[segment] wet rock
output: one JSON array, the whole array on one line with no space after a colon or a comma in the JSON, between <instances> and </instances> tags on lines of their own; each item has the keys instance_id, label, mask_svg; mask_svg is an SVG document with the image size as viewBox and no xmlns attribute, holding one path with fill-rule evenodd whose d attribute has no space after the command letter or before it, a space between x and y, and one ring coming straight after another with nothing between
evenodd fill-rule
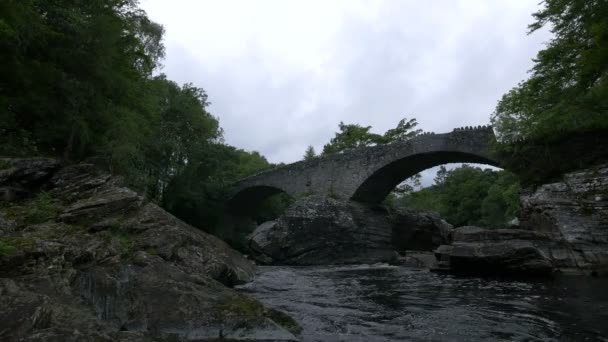
<instances>
[{"instance_id":1,"label":"wet rock","mask_svg":"<svg viewBox=\"0 0 608 342\"><path fill-rule=\"evenodd\" d=\"M0 187L11 187L23 190L36 190L58 170L60 166L60 162L54 159L48 158L0 158Z\"/></svg>"},{"instance_id":2,"label":"wet rock","mask_svg":"<svg viewBox=\"0 0 608 342\"><path fill-rule=\"evenodd\" d=\"M603 273L608 274L608 164L566 174L560 182L542 185L533 191L528 191L521 196L522 210L520 220L520 228L529 230L545 232L553 235L556 241L565 242L565 247L553 247L551 251L552 256L561 269L567 272L581 271L585 273Z\"/></svg>"},{"instance_id":3,"label":"wet rock","mask_svg":"<svg viewBox=\"0 0 608 342\"><path fill-rule=\"evenodd\" d=\"M10 219L4 214L0 211L0 236L14 232L17 228L17 224L14 220Z\"/></svg>"},{"instance_id":4,"label":"wet rock","mask_svg":"<svg viewBox=\"0 0 608 342\"><path fill-rule=\"evenodd\" d=\"M428 269L434 269L438 266L436 257L433 252L417 251L405 251L404 255L398 255L391 263L395 265L403 266L408 267Z\"/></svg>"},{"instance_id":5,"label":"wet rock","mask_svg":"<svg viewBox=\"0 0 608 342\"><path fill-rule=\"evenodd\" d=\"M143 202L143 198L131 189L114 187L101 192L97 193L90 197L84 198L70 205L64 209L60 216L60 220L70 223L93 223L112 216L123 216L139 208Z\"/></svg>"},{"instance_id":6,"label":"wet rock","mask_svg":"<svg viewBox=\"0 0 608 342\"><path fill-rule=\"evenodd\" d=\"M452 239L453 226L448 223L435 213L425 212L420 212L405 208L399 208L390 216L393 223L393 245L397 251L413 250L422 251L432 251L440 245L450 243Z\"/></svg>"},{"instance_id":7,"label":"wet rock","mask_svg":"<svg viewBox=\"0 0 608 342\"><path fill-rule=\"evenodd\" d=\"M529 275L551 275L555 269L553 262L547 251L547 246L552 242L546 234L522 230L510 229L486 229L470 226L456 229L453 241L451 245L440 246L435 252L441 266L445 266L447 261L452 272L472 274L495 274L502 275L506 274Z\"/></svg>"},{"instance_id":8,"label":"wet rock","mask_svg":"<svg viewBox=\"0 0 608 342\"><path fill-rule=\"evenodd\" d=\"M291 331L293 325L277 321L281 316L271 312L255 300L239 294L229 287L252 280L255 269L253 264L220 240L188 225L151 203L145 203L139 195L122 185L122 180L99 171L90 165L82 164L66 167L39 179L46 179L40 186L48 191L61 214L44 216L47 221L37 224L25 221L20 212L35 209L21 206L34 205L35 201L19 203L0 209L0 341L164 341L211 340L219 338L274 340L292 341L296 339ZM11 211L10 220L4 212Z\"/></svg>"},{"instance_id":9,"label":"wet rock","mask_svg":"<svg viewBox=\"0 0 608 342\"><path fill-rule=\"evenodd\" d=\"M132 236L133 248L146 251L150 254L158 255L165 260L173 263L184 272L195 274L204 274L229 286L245 283L253 279L255 268L253 264L218 238L191 227L154 204L148 203L136 214L121 224L119 231Z\"/></svg>"},{"instance_id":10,"label":"wet rock","mask_svg":"<svg viewBox=\"0 0 608 342\"><path fill-rule=\"evenodd\" d=\"M261 263L268 263L298 265L316 265L358 263L370 263L388 261L394 257L391 242L391 225L385 210L354 202L338 200L327 197L311 196L297 200L286 212L274 222L264 223L253 232L248 239L252 257Z\"/></svg>"},{"instance_id":11,"label":"wet rock","mask_svg":"<svg viewBox=\"0 0 608 342\"><path fill-rule=\"evenodd\" d=\"M53 195L67 201L72 202L84 198L90 197L97 193L106 191L108 187L120 187L124 186L121 177L112 177L109 173L101 171L91 164L75 164L63 168L58 171L54 175L49 181Z\"/></svg>"},{"instance_id":12,"label":"wet rock","mask_svg":"<svg viewBox=\"0 0 608 342\"><path fill-rule=\"evenodd\" d=\"M453 238L454 243L475 242L495 242L515 240L537 240L548 241L551 237L551 235L540 232L517 229L487 229L474 226L465 226L454 229Z\"/></svg>"},{"instance_id":13,"label":"wet rock","mask_svg":"<svg viewBox=\"0 0 608 342\"><path fill-rule=\"evenodd\" d=\"M3 186L5 187L0 187L0 202L3 201L9 202L18 200L23 199L30 195L28 191L21 187L9 186Z\"/></svg>"}]
</instances>

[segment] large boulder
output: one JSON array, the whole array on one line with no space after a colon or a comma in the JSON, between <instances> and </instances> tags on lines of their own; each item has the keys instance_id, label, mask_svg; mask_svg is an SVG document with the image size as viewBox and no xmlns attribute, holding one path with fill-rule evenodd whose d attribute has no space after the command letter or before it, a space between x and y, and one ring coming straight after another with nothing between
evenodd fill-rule
<instances>
[{"instance_id":1,"label":"large boulder","mask_svg":"<svg viewBox=\"0 0 608 342\"><path fill-rule=\"evenodd\" d=\"M251 234L248 240L252 256L260 263L299 265L316 265L358 263L372 263L392 260L394 256L391 240L391 226L386 210L380 207L371 207L355 202L338 200L328 197L309 196L298 200L291 205L284 214L275 221L262 224Z\"/></svg>"},{"instance_id":2,"label":"large boulder","mask_svg":"<svg viewBox=\"0 0 608 342\"><path fill-rule=\"evenodd\" d=\"M255 270L253 264L220 240L186 224L124 186L121 179L100 171L91 165L81 164L65 167L41 178L33 177L47 192L29 199L2 205L0 211L0 341L163 341L208 340L219 338L255 340L296 340L290 330L296 323L283 327L276 323L277 311L266 308L258 302L235 291L230 287L252 280Z\"/></svg>"},{"instance_id":3,"label":"large boulder","mask_svg":"<svg viewBox=\"0 0 608 342\"><path fill-rule=\"evenodd\" d=\"M554 270L554 266L547 249L547 243L551 242L550 238L545 234L513 229L485 229L471 226L456 228L452 244L440 246L436 251L437 259L441 262L448 261L451 272L473 274L494 274L503 275L507 274L530 275L550 275Z\"/></svg>"},{"instance_id":4,"label":"large boulder","mask_svg":"<svg viewBox=\"0 0 608 342\"><path fill-rule=\"evenodd\" d=\"M396 250L402 253L407 250L424 251L432 251L440 245L451 243L452 238L453 226L441 218L438 214L429 212L420 212L405 208L397 208L391 215L391 219L393 227L393 245Z\"/></svg>"}]
</instances>

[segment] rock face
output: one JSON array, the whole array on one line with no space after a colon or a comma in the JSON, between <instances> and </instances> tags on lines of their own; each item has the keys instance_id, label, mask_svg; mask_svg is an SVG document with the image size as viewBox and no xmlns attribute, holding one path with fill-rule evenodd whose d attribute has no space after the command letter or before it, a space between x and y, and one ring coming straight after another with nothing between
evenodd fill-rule
<instances>
[{"instance_id":1,"label":"rock face","mask_svg":"<svg viewBox=\"0 0 608 342\"><path fill-rule=\"evenodd\" d=\"M450 270L457 273L482 274L511 274L544 275L551 274L555 269L548 250L551 241L550 237L545 234L515 229L500 229L492 230L469 226L455 229L452 245L442 245L435 251L439 262L449 262Z\"/></svg>"},{"instance_id":2,"label":"rock face","mask_svg":"<svg viewBox=\"0 0 608 342\"><path fill-rule=\"evenodd\" d=\"M451 243L452 238L453 226L448 223L435 213L425 212L418 212L410 209L400 208L390 215L393 226L393 235L392 239L394 248L400 252L408 250L421 251L432 251L440 245Z\"/></svg>"},{"instance_id":3,"label":"rock face","mask_svg":"<svg viewBox=\"0 0 608 342\"><path fill-rule=\"evenodd\" d=\"M586 270L591 272L608 273L608 165L601 165L594 168L570 173L565 175L561 182L546 184L540 187L536 191L527 193L522 196L522 210L520 227L527 229L546 232L554 235L558 239L567 243L568 253L558 253L555 258L560 268Z\"/></svg>"},{"instance_id":4,"label":"rock face","mask_svg":"<svg viewBox=\"0 0 608 342\"><path fill-rule=\"evenodd\" d=\"M28 196L30 192L38 190L52 175L60 166L60 163L56 160L48 158L33 158L29 159L23 158L16 159L0 158L0 201L11 201L24 198Z\"/></svg>"},{"instance_id":5,"label":"rock face","mask_svg":"<svg viewBox=\"0 0 608 342\"><path fill-rule=\"evenodd\" d=\"M254 266L219 239L187 225L122 185L121 179L98 171L92 165L82 164L59 168L58 163L42 162L40 172L36 172L35 161L18 160L0 174L0 186L19 186L31 193L40 188L47 190L29 199L4 204L0 210L0 317L0 341L147 341L153 339L159 341L205 340L223 337L241 339L294 340L294 335L273 321L276 312L265 308L258 302L234 291L229 287L252 280Z\"/></svg>"},{"instance_id":6,"label":"rock face","mask_svg":"<svg viewBox=\"0 0 608 342\"><path fill-rule=\"evenodd\" d=\"M353 263L370 263L388 261L394 258L391 242L391 224L384 209L380 208L375 209L355 202L338 200L327 197L310 196L297 200L278 220L261 224L250 236L249 245L252 255L258 262L269 264L308 265L319 265Z\"/></svg>"},{"instance_id":7,"label":"rock face","mask_svg":"<svg viewBox=\"0 0 608 342\"><path fill-rule=\"evenodd\" d=\"M448 266L451 271L474 273L489 273L548 274L554 272L604 275L608 274L608 165L602 165L595 168L566 174L560 182L543 185L521 196L522 210L519 229L505 229L491 230L472 227L462 227L455 230L452 245L442 245L436 251L440 266Z\"/></svg>"}]
</instances>

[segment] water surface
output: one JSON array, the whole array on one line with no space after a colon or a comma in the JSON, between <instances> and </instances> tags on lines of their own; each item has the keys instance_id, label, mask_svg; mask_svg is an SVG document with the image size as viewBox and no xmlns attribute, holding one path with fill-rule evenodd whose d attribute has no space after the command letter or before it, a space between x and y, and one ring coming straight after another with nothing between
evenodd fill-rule
<instances>
[{"instance_id":1,"label":"water surface","mask_svg":"<svg viewBox=\"0 0 608 342\"><path fill-rule=\"evenodd\" d=\"M241 291L251 294L268 306L283 310L299 321L303 328L301 338L305 341L545 341L608 341L608 279L582 278L561 278L550 281L503 280L471 277L459 277L409 268L384 265L369 266L327 267L259 267L255 281L241 287Z\"/></svg>"}]
</instances>

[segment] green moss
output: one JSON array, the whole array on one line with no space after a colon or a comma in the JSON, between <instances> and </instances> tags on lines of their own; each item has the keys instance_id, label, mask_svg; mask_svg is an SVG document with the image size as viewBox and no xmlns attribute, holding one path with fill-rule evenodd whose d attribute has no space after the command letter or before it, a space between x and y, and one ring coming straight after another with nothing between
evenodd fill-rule
<instances>
[{"instance_id":1,"label":"green moss","mask_svg":"<svg viewBox=\"0 0 608 342\"><path fill-rule=\"evenodd\" d=\"M131 238L131 237L125 234L119 234L115 236L118 240L119 243L122 250L122 255L125 256L132 256L134 252L134 243Z\"/></svg>"},{"instance_id":2,"label":"green moss","mask_svg":"<svg viewBox=\"0 0 608 342\"><path fill-rule=\"evenodd\" d=\"M5 241L0 240L0 257L13 254L17 249L16 247Z\"/></svg>"},{"instance_id":3,"label":"green moss","mask_svg":"<svg viewBox=\"0 0 608 342\"><path fill-rule=\"evenodd\" d=\"M247 321L254 322L260 321L264 316L265 309L264 309L263 305L256 300L243 295L238 295L232 297L221 303L215 306L214 311L215 318L222 322L230 321L243 323Z\"/></svg>"},{"instance_id":4,"label":"green moss","mask_svg":"<svg viewBox=\"0 0 608 342\"><path fill-rule=\"evenodd\" d=\"M17 203L3 203L0 207L7 218L14 220L19 223L29 225L43 223L55 219L64 206L62 204L58 199L54 198L48 192L40 192L35 198Z\"/></svg>"},{"instance_id":5,"label":"green moss","mask_svg":"<svg viewBox=\"0 0 608 342\"><path fill-rule=\"evenodd\" d=\"M23 218L26 223L31 224L36 224L45 222L50 220L54 220L58 214L62 207L59 201L46 192L41 192L32 200L28 206L26 206Z\"/></svg>"},{"instance_id":6,"label":"green moss","mask_svg":"<svg viewBox=\"0 0 608 342\"><path fill-rule=\"evenodd\" d=\"M33 248L35 241L35 237L31 237L12 237L4 238L0 240L0 256L11 255L19 251Z\"/></svg>"},{"instance_id":7,"label":"green moss","mask_svg":"<svg viewBox=\"0 0 608 342\"><path fill-rule=\"evenodd\" d=\"M289 315L281 311L274 309L267 309L265 313L267 317L290 332L294 334L298 334L302 331L302 327Z\"/></svg>"},{"instance_id":8,"label":"green moss","mask_svg":"<svg viewBox=\"0 0 608 342\"><path fill-rule=\"evenodd\" d=\"M266 318L270 319L290 332L294 334L299 334L302 329L298 323L290 316L278 310L266 308L259 302L252 298L242 295L234 296L219 304L215 307L214 313L217 319L223 323L232 323L244 328L250 328L261 322Z\"/></svg>"},{"instance_id":9,"label":"green moss","mask_svg":"<svg viewBox=\"0 0 608 342\"><path fill-rule=\"evenodd\" d=\"M12 167L12 164L5 160L0 160L0 170L3 170L8 169Z\"/></svg>"},{"instance_id":10,"label":"green moss","mask_svg":"<svg viewBox=\"0 0 608 342\"><path fill-rule=\"evenodd\" d=\"M147 254L155 256L158 255L158 251L157 248L152 247L148 247L144 249Z\"/></svg>"}]
</instances>

